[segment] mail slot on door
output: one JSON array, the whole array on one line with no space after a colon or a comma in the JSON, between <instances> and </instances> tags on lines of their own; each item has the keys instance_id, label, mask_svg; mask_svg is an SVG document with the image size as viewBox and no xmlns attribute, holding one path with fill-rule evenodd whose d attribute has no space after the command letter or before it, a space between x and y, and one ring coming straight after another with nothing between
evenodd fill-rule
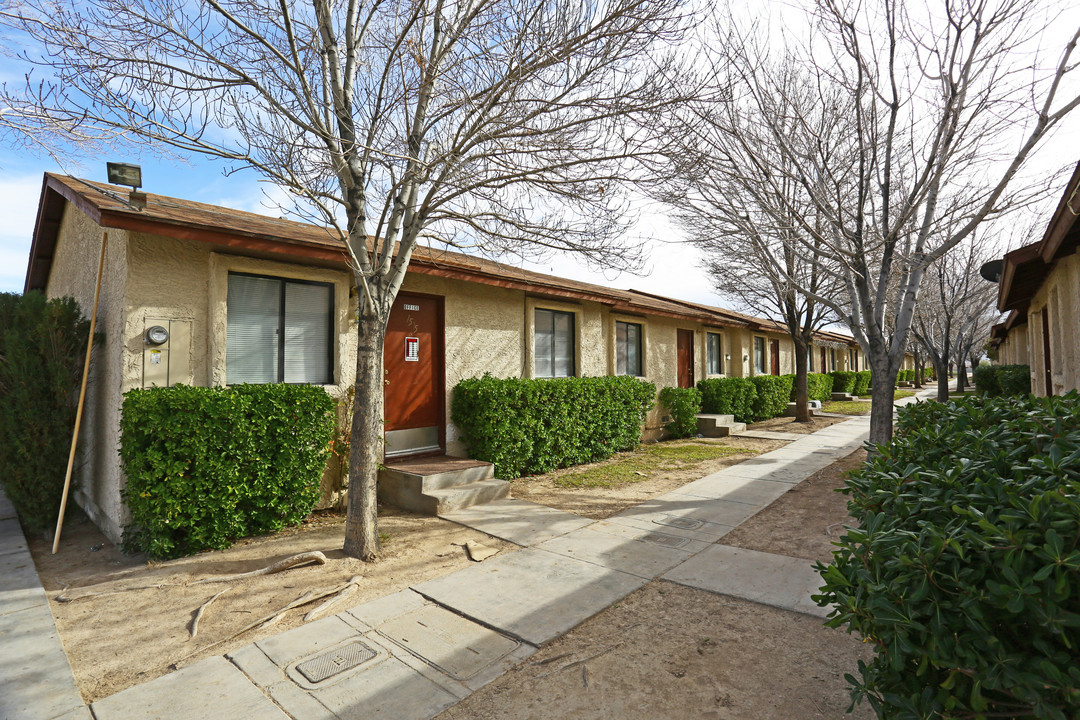
<instances>
[{"instance_id":1,"label":"mail slot on door","mask_svg":"<svg viewBox=\"0 0 1080 720\"><path fill-rule=\"evenodd\" d=\"M405 337L405 362L418 362L419 358L419 348L420 342L418 337Z\"/></svg>"}]
</instances>

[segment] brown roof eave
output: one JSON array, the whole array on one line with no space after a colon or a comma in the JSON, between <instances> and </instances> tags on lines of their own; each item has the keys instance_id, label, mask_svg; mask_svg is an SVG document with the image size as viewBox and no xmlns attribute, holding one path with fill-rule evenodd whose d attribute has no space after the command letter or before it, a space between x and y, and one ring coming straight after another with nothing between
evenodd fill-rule
<instances>
[{"instance_id":1,"label":"brown roof eave","mask_svg":"<svg viewBox=\"0 0 1080 720\"><path fill-rule=\"evenodd\" d=\"M1078 212L1080 212L1080 163L1078 163L1067 185L1064 193L1049 223L1045 234L1039 245L1040 253L1043 261L1048 264L1059 258L1063 253L1063 244L1070 233L1077 225Z\"/></svg>"},{"instance_id":2,"label":"brown roof eave","mask_svg":"<svg viewBox=\"0 0 1080 720\"><path fill-rule=\"evenodd\" d=\"M1038 244L1034 243L1005 254L1001 279L999 285L998 310L1003 312L1017 308L1030 301L1037 289L1033 290L1029 287L1030 283L1025 283L1023 287L1019 286L1017 274L1023 265L1031 265L1036 262L1042 263Z\"/></svg>"}]
</instances>

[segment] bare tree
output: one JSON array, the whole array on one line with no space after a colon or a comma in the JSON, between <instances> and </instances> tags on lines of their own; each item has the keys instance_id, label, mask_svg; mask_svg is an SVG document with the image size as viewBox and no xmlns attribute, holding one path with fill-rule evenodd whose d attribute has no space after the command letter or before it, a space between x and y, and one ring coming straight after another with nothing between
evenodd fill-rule
<instances>
[{"instance_id":1,"label":"bare tree","mask_svg":"<svg viewBox=\"0 0 1080 720\"><path fill-rule=\"evenodd\" d=\"M652 194L675 209L677 220L690 242L704 252L704 264L721 294L737 299L757 313L777 320L785 327L795 347L796 421L810 422L807 381L809 348L814 332L838 318L832 308L816 299L819 295L834 296L842 289L824 262L805 263L798 247L819 243L824 219L817 217L814 235L807 235L798 220L815 218L814 204L803 185L795 180L785 152L769 139L759 109L737 107L724 89L712 95L702 94L679 109L681 143L665 167L656 168L658 180L653 185ZM820 98L795 66L782 69L784 93L766 111L783 119L803 104ZM809 148L832 129L788 121L791 145ZM837 115L822 111L816 119L833 124Z\"/></svg>"},{"instance_id":2,"label":"bare tree","mask_svg":"<svg viewBox=\"0 0 1080 720\"><path fill-rule=\"evenodd\" d=\"M982 278L979 273L982 265L1000 254L984 235L972 238L949 254L939 259L927 272L927 279L912 323L912 332L934 365L938 380L938 400L947 401L949 397L948 368L955 363L958 367L958 391L963 390L963 367L974 345L985 340L990 328L1000 315L996 310L996 287Z\"/></svg>"},{"instance_id":3,"label":"bare tree","mask_svg":"<svg viewBox=\"0 0 1080 720\"><path fill-rule=\"evenodd\" d=\"M59 0L28 0L20 27L43 44L39 64L53 71L53 84L36 98L47 116L122 131L137 139L219 159L232 168L250 167L297 198L292 211L325 223L346 245L360 299L345 552L369 561L377 556L375 477L382 452L383 350L387 318L419 241L522 255L576 252L590 261L627 268L640 262L638 251L619 242L627 226L625 185L633 178L639 157L660 147L666 134L644 121L677 99L667 91L676 72L663 44L676 39L682 21L680 3L659 0L357 0L265 3L258 0Z\"/></svg>"},{"instance_id":4,"label":"bare tree","mask_svg":"<svg viewBox=\"0 0 1080 720\"><path fill-rule=\"evenodd\" d=\"M808 214L795 204L789 209L801 232L791 234L803 263L824 262L835 268L846 291L835 297L816 293L791 276L800 290L838 313L859 342L874 376L871 441L884 444L892 436L892 391L902 361L923 278L929 267L974 233L982 223L1049 191L1048 182L1018 186L1013 182L1041 140L1080 103L1080 95L1058 98L1064 82L1075 75L1074 52L1080 29L1048 63L1037 49L1049 22L1047 9L1025 0L917 5L890 0L867 3L819 0L808 13L814 29L805 43L790 39L782 50L785 62L772 61L768 47L753 34L731 31L709 43L716 86L729 90L730 101L761 119L761 140L745 144L755 165L770 168L767 177L779 196L788 182L800 184L813 204ZM793 57L819 88L820 101L809 102L789 92L785 82L788 59ZM841 98L835 122L845 132L824 134L811 149L796 140L820 127L819 110L833 107L833 97ZM790 108L780 116L769 110L784 106ZM783 263L775 262L775 272L785 274ZM792 133L792 125L804 127L806 132ZM770 163L780 152L785 163Z\"/></svg>"}]
</instances>

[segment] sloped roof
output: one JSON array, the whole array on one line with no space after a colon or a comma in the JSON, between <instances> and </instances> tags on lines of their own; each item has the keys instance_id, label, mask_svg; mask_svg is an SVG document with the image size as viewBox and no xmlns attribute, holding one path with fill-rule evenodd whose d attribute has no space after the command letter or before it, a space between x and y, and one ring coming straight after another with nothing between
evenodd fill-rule
<instances>
[{"instance_id":1,"label":"sloped roof","mask_svg":"<svg viewBox=\"0 0 1080 720\"><path fill-rule=\"evenodd\" d=\"M1078 163L1070 179L1042 238L1036 242L1005 254L1001 278L999 282L998 310L1003 311L1014 310L1025 315L1031 300L1036 295L1050 273L1058 259L1077 251L1080 245L1080 163Z\"/></svg>"},{"instance_id":2,"label":"sloped roof","mask_svg":"<svg viewBox=\"0 0 1080 720\"><path fill-rule=\"evenodd\" d=\"M65 203L72 203L102 228L116 228L202 242L230 252L306 264L346 268L349 262L343 242L332 229L146 192L146 207L140 210L128 203L127 188L49 173L45 174L25 283L24 291L46 288ZM618 312L666 316L724 327L739 327L784 333L782 324L724 309L633 290L621 290L544 274L479 257L420 246L414 252L408 271L521 290L534 295L600 303ZM822 339L855 344L852 338L823 330Z\"/></svg>"}]
</instances>

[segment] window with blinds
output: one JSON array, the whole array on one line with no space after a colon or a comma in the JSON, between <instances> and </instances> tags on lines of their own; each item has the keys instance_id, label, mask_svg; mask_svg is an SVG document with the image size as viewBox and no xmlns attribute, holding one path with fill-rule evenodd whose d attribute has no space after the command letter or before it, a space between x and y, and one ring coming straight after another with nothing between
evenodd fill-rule
<instances>
[{"instance_id":1,"label":"window with blinds","mask_svg":"<svg viewBox=\"0 0 1080 720\"><path fill-rule=\"evenodd\" d=\"M765 339L761 337L754 337L753 341L754 351L754 368L757 374L764 374L766 371L766 360Z\"/></svg>"},{"instance_id":2,"label":"window with blinds","mask_svg":"<svg viewBox=\"0 0 1080 720\"><path fill-rule=\"evenodd\" d=\"M707 333L706 338L706 345L707 373L711 375L718 375L723 373L722 354L722 336L717 333Z\"/></svg>"},{"instance_id":3,"label":"window with blinds","mask_svg":"<svg viewBox=\"0 0 1080 720\"><path fill-rule=\"evenodd\" d=\"M643 377L642 362L642 328L641 324L616 321L616 374Z\"/></svg>"},{"instance_id":4,"label":"window with blinds","mask_svg":"<svg viewBox=\"0 0 1080 720\"><path fill-rule=\"evenodd\" d=\"M227 314L226 377L227 384L280 382L293 383L330 384L334 381L332 364L333 288L332 284L292 280L235 273L230 273L228 279Z\"/></svg>"},{"instance_id":5,"label":"window with blinds","mask_svg":"<svg viewBox=\"0 0 1080 720\"><path fill-rule=\"evenodd\" d=\"M575 358L575 330L573 313L541 309L536 309L534 319L534 377L541 378L564 377L572 377L576 375Z\"/></svg>"}]
</instances>

